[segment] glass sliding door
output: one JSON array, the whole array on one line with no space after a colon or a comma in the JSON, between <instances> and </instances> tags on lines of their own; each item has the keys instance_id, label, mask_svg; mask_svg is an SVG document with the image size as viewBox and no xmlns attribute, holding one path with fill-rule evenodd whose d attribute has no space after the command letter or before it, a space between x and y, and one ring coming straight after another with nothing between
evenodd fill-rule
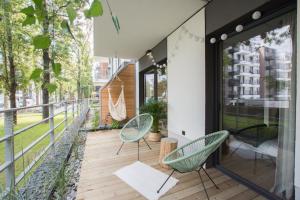
<instances>
[{"instance_id":1,"label":"glass sliding door","mask_svg":"<svg viewBox=\"0 0 300 200\"><path fill-rule=\"evenodd\" d=\"M154 98L155 94L155 74L153 70L151 71L150 71L144 74L144 100L146 103L149 99Z\"/></svg>"},{"instance_id":2,"label":"glass sliding door","mask_svg":"<svg viewBox=\"0 0 300 200\"><path fill-rule=\"evenodd\" d=\"M291 199L293 195L294 175L294 152L295 130L295 117L296 49L296 13L289 13L280 17L229 38L223 42L222 53L222 101L221 124L222 128L230 131L230 136L220 153L220 164L225 168L233 172L237 175L251 182L275 195L284 199Z\"/></svg>"},{"instance_id":3,"label":"glass sliding door","mask_svg":"<svg viewBox=\"0 0 300 200\"><path fill-rule=\"evenodd\" d=\"M158 73L157 76L157 96L158 100L161 100L167 102L167 76L165 72L163 73Z\"/></svg>"}]
</instances>

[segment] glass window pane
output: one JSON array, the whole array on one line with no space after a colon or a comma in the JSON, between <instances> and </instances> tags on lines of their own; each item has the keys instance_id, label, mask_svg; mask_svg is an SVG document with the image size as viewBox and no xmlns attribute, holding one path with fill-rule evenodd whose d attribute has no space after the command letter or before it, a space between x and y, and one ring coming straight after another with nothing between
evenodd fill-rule
<instances>
[{"instance_id":1,"label":"glass window pane","mask_svg":"<svg viewBox=\"0 0 300 200\"><path fill-rule=\"evenodd\" d=\"M230 130L231 134L228 141L222 150L220 162L224 167L279 196L287 199L291 199L293 191L293 175L295 126L294 122L295 118L295 82L294 71L296 66L295 59L296 36L295 27L295 13L290 13L286 15L232 37L223 42L223 68L222 113L221 118L223 129Z\"/></svg>"},{"instance_id":2,"label":"glass window pane","mask_svg":"<svg viewBox=\"0 0 300 200\"><path fill-rule=\"evenodd\" d=\"M154 98L154 73L151 73L143 75L145 76L145 91L144 89L145 93L145 101L146 103L149 99Z\"/></svg>"}]
</instances>

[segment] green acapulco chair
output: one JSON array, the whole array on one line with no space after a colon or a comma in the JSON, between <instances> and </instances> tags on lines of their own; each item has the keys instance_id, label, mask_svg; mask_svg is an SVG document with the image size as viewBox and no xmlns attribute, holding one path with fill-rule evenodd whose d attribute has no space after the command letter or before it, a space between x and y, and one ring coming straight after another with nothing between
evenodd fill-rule
<instances>
[{"instance_id":1,"label":"green acapulco chair","mask_svg":"<svg viewBox=\"0 0 300 200\"><path fill-rule=\"evenodd\" d=\"M168 165L173 168L173 171L156 193L159 193L160 191L175 171L177 171L181 173L185 173L194 171L198 172L200 179L205 191L207 198L209 199L206 189L201 176L200 171L202 169L218 190L218 187L211 178L203 167L208 157L219 148L219 147L229 135L228 131L223 130L221 131L215 132L199 138L182 146L173 151L164 158L163 163Z\"/></svg>"},{"instance_id":2,"label":"green acapulco chair","mask_svg":"<svg viewBox=\"0 0 300 200\"><path fill-rule=\"evenodd\" d=\"M133 142L137 142L138 146L138 161L139 159L139 143L141 139L143 139L151 151L151 148L145 139L145 135L149 132L151 128L153 123L153 118L151 114L145 113L146 114L141 114L136 116L126 123L120 132L120 140L121 138L122 143L116 154L118 155L124 144L125 143Z\"/></svg>"}]
</instances>

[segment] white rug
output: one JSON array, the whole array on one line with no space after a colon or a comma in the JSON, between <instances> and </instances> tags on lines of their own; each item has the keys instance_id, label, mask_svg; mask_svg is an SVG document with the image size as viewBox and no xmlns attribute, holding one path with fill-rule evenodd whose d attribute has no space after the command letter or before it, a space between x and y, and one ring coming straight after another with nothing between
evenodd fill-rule
<instances>
[{"instance_id":1,"label":"white rug","mask_svg":"<svg viewBox=\"0 0 300 200\"><path fill-rule=\"evenodd\" d=\"M141 162L138 161L130 165L124 167L113 173L137 191L146 198L150 200L155 200L159 199L159 197L163 195L169 190L173 187L175 186L178 181L178 180L172 177L171 177L158 194L157 191L164 182L167 179L168 175L145 164Z\"/></svg>"}]
</instances>

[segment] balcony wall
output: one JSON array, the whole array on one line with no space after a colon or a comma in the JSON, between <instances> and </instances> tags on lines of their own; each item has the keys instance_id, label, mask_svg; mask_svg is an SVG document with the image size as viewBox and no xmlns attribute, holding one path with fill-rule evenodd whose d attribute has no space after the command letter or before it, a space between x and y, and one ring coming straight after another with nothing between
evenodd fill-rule
<instances>
[{"instance_id":1,"label":"balcony wall","mask_svg":"<svg viewBox=\"0 0 300 200\"><path fill-rule=\"evenodd\" d=\"M168 118L168 127L169 135L179 138L180 143L203 136L205 133L205 43L201 38L205 38L205 27L204 10L202 10L183 25L187 29L189 33L185 33L184 29L180 28L168 37ZM189 32L200 37L197 42L195 38L191 38ZM182 136L182 131L185 131L185 136ZM177 38L181 38L180 42Z\"/></svg>"}]
</instances>

